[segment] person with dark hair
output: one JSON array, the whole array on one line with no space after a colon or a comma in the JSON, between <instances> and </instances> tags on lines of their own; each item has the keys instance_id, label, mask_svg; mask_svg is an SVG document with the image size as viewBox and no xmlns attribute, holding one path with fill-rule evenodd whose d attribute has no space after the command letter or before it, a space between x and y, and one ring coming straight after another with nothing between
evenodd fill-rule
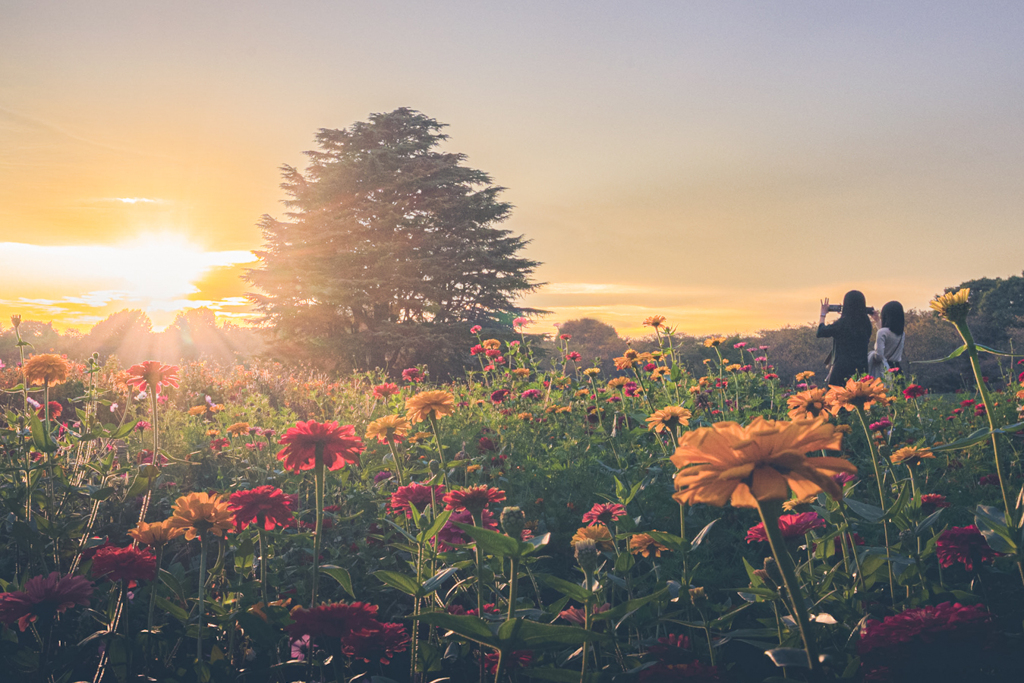
<instances>
[{"instance_id":1,"label":"person with dark hair","mask_svg":"<svg viewBox=\"0 0 1024 683\"><path fill-rule=\"evenodd\" d=\"M868 354L868 373L874 376L883 377L890 369L895 369L895 374L901 374L902 370L901 365L904 346L904 333L905 319L903 307L899 301L890 301L883 306L880 316L876 314L872 316L879 328L876 336L875 349Z\"/></svg>"},{"instance_id":2,"label":"person with dark hair","mask_svg":"<svg viewBox=\"0 0 1024 683\"><path fill-rule=\"evenodd\" d=\"M826 381L830 385L842 386L856 373L866 373L868 368L868 348L873 327L868 316L864 294L856 290L851 290L845 295L839 320L832 324L826 326L825 321L829 308L829 299L822 300L817 338L833 338L832 363Z\"/></svg>"}]
</instances>

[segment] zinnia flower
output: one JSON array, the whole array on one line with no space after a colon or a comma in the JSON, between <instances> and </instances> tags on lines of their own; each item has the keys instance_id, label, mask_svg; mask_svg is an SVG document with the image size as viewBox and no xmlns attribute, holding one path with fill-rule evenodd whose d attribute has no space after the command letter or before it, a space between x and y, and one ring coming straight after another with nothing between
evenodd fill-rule
<instances>
[{"instance_id":1,"label":"zinnia flower","mask_svg":"<svg viewBox=\"0 0 1024 683\"><path fill-rule=\"evenodd\" d=\"M631 535L629 542L629 549L632 554L641 554L645 557L649 557L653 554L657 557L661 557L661 552L668 552L668 548L654 540L651 536L645 533Z\"/></svg>"},{"instance_id":2,"label":"zinnia flower","mask_svg":"<svg viewBox=\"0 0 1024 683\"><path fill-rule=\"evenodd\" d=\"M366 439L376 438L381 443L400 443L407 434L411 428L411 423L404 417L396 415L387 415L376 419L367 426Z\"/></svg>"},{"instance_id":3,"label":"zinnia flower","mask_svg":"<svg viewBox=\"0 0 1024 683\"><path fill-rule=\"evenodd\" d=\"M221 536L233 527L233 516L229 506L229 502L219 494L210 495L204 492L195 492L178 498L173 507L173 515L167 522L171 527L184 529L186 540L192 540L203 533L209 533Z\"/></svg>"},{"instance_id":4,"label":"zinnia flower","mask_svg":"<svg viewBox=\"0 0 1024 683\"><path fill-rule=\"evenodd\" d=\"M570 543L574 546L583 541L593 541L597 546L603 550L613 550L613 544L612 537L608 528L604 525L597 524L579 528L572 538Z\"/></svg>"},{"instance_id":5,"label":"zinnia flower","mask_svg":"<svg viewBox=\"0 0 1024 683\"><path fill-rule=\"evenodd\" d=\"M446 509L455 511L468 510L475 516L491 504L496 504L505 501L505 493L501 490L483 485L452 491L445 495L443 500L447 504Z\"/></svg>"},{"instance_id":6,"label":"zinnia flower","mask_svg":"<svg viewBox=\"0 0 1024 683\"><path fill-rule=\"evenodd\" d=\"M506 653L506 671L529 666L533 658L533 650L517 650ZM496 651L489 651L484 658L484 666L491 676L496 676L499 660L499 653Z\"/></svg>"},{"instance_id":7,"label":"zinnia flower","mask_svg":"<svg viewBox=\"0 0 1024 683\"><path fill-rule=\"evenodd\" d=\"M758 501L787 500L793 492L800 498L822 491L837 499L842 498L842 490L830 476L838 472L856 472L856 466L843 459L831 457L805 457L806 453L824 449L839 450L842 436L834 427L823 420L773 421L757 417L746 429L734 422L722 422L684 434L671 460L680 470L675 477L676 501L692 504L702 502L722 507L729 500L736 507L756 507Z\"/></svg>"},{"instance_id":8,"label":"zinnia flower","mask_svg":"<svg viewBox=\"0 0 1024 683\"><path fill-rule=\"evenodd\" d=\"M923 387L916 384L910 384L902 392L905 398L909 400L919 398L925 395L928 391Z\"/></svg>"},{"instance_id":9,"label":"zinnia flower","mask_svg":"<svg viewBox=\"0 0 1024 683\"><path fill-rule=\"evenodd\" d=\"M976 564L981 564L992 561L999 554L992 550L975 524L963 527L952 527L941 534L937 542L936 555L942 567L947 568L957 563L962 563L968 572L973 572Z\"/></svg>"},{"instance_id":10,"label":"zinnia flower","mask_svg":"<svg viewBox=\"0 0 1024 683\"><path fill-rule=\"evenodd\" d=\"M948 292L938 297L930 303L930 307L939 314L939 316L954 324L961 324L965 322L970 310L970 304L969 300L970 292L970 288L962 288L956 292Z\"/></svg>"},{"instance_id":11,"label":"zinnia flower","mask_svg":"<svg viewBox=\"0 0 1024 683\"><path fill-rule=\"evenodd\" d=\"M183 528L171 526L168 519L164 521L151 523L140 522L137 527L128 531L127 534L136 541L141 544L152 546L164 545L171 540L180 536L184 535L185 531Z\"/></svg>"},{"instance_id":12,"label":"zinnia flower","mask_svg":"<svg viewBox=\"0 0 1024 683\"><path fill-rule=\"evenodd\" d=\"M402 380L413 382L417 382L423 379L423 375L419 369L414 367L403 370L402 375Z\"/></svg>"},{"instance_id":13,"label":"zinnia flower","mask_svg":"<svg viewBox=\"0 0 1024 683\"><path fill-rule=\"evenodd\" d=\"M307 635L316 638L321 638L329 642L340 642L342 648L356 645L363 639L379 633L383 630L383 626L376 618L377 606L360 602L347 603L343 602L334 602L307 609L300 606L294 608L290 615L293 621L288 627L290 637L295 638Z\"/></svg>"},{"instance_id":14,"label":"zinnia flower","mask_svg":"<svg viewBox=\"0 0 1024 683\"><path fill-rule=\"evenodd\" d=\"M134 387L140 391L145 391L148 387L159 396L162 386L170 386L175 388L179 387L179 379L177 374L179 370L179 366L164 365L157 361L150 360L130 367L127 371L126 384Z\"/></svg>"},{"instance_id":15,"label":"zinnia flower","mask_svg":"<svg viewBox=\"0 0 1024 683\"><path fill-rule=\"evenodd\" d=\"M51 617L76 605L88 606L94 585L83 576L69 576L62 578L58 572L52 572L46 577L38 576L30 578L24 583L23 590L0 593L0 621L9 625L17 621L22 632L40 617Z\"/></svg>"},{"instance_id":16,"label":"zinnia flower","mask_svg":"<svg viewBox=\"0 0 1024 683\"><path fill-rule=\"evenodd\" d=\"M52 354L33 355L24 365L23 370L28 385L40 385L53 386L64 383L67 379L71 370L70 363L60 355Z\"/></svg>"},{"instance_id":17,"label":"zinnia flower","mask_svg":"<svg viewBox=\"0 0 1024 683\"><path fill-rule=\"evenodd\" d=\"M941 508L949 508L951 505L943 495L939 494L923 494L921 497L921 508L926 514L930 514Z\"/></svg>"},{"instance_id":18,"label":"zinnia flower","mask_svg":"<svg viewBox=\"0 0 1024 683\"><path fill-rule=\"evenodd\" d=\"M454 396L447 391L435 390L422 392L406 400L405 405L408 419L414 424L421 422L430 418L439 419L454 412Z\"/></svg>"},{"instance_id":19,"label":"zinnia flower","mask_svg":"<svg viewBox=\"0 0 1024 683\"><path fill-rule=\"evenodd\" d=\"M726 337L710 337L712 338L705 339L703 343L705 347L709 348L716 347L720 345L726 341Z\"/></svg>"},{"instance_id":20,"label":"zinnia flower","mask_svg":"<svg viewBox=\"0 0 1024 683\"><path fill-rule=\"evenodd\" d=\"M815 419L823 415L827 416L830 412L826 399L826 392L822 389L812 389L792 395L786 400L789 408L788 415L791 420Z\"/></svg>"},{"instance_id":21,"label":"zinnia flower","mask_svg":"<svg viewBox=\"0 0 1024 683\"><path fill-rule=\"evenodd\" d=\"M498 389L491 393L490 398L491 402L496 405L500 404L507 398L510 393L508 389Z\"/></svg>"},{"instance_id":22,"label":"zinnia flower","mask_svg":"<svg viewBox=\"0 0 1024 683\"><path fill-rule=\"evenodd\" d=\"M248 434L250 427L249 423L245 422L238 422L227 427L226 431L233 436L240 436Z\"/></svg>"},{"instance_id":23,"label":"zinnia flower","mask_svg":"<svg viewBox=\"0 0 1024 683\"><path fill-rule=\"evenodd\" d=\"M645 326L649 326L654 328L658 328L666 321L666 317L661 315L657 315L648 317L641 323Z\"/></svg>"},{"instance_id":24,"label":"zinnia flower","mask_svg":"<svg viewBox=\"0 0 1024 683\"><path fill-rule=\"evenodd\" d=\"M385 399L400 392L400 388L394 383L384 383L373 387L373 394L376 399Z\"/></svg>"},{"instance_id":25,"label":"zinnia flower","mask_svg":"<svg viewBox=\"0 0 1024 683\"><path fill-rule=\"evenodd\" d=\"M660 433L667 429L672 430L679 426L685 426L689 424L689 420L692 415L689 410L680 406L667 406L656 411L647 418L648 429Z\"/></svg>"},{"instance_id":26,"label":"zinnia flower","mask_svg":"<svg viewBox=\"0 0 1024 683\"><path fill-rule=\"evenodd\" d=\"M802 514L782 515L778 518L778 527L784 538L788 539L802 536L814 529L825 528L826 522L815 512L807 512ZM762 542L768 542L768 537L763 523L759 523L749 528L745 539L748 544L755 541Z\"/></svg>"},{"instance_id":27,"label":"zinnia flower","mask_svg":"<svg viewBox=\"0 0 1024 683\"><path fill-rule=\"evenodd\" d=\"M874 378L867 381L859 381L851 378L844 387L835 386L831 387L826 395L826 399L833 414L837 414L840 409L844 409L848 411L855 411L858 407L866 411L876 402L886 406L892 400L886 395L885 386L880 379Z\"/></svg>"},{"instance_id":28,"label":"zinnia flower","mask_svg":"<svg viewBox=\"0 0 1024 683\"><path fill-rule=\"evenodd\" d=\"M927 458L934 459L934 455L930 450L911 447L904 447L894 452L891 456L891 460L893 464L901 464L908 465L920 464L922 460Z\"/></svg>"},{"instance_id":29,"label":"zinnia flower","mask_svg":"<svg viewBox=\"0 0 1024 683\"><path fill-rule=\"evenodd\" d=\"M582 521L588 523L588 526L593 526L597 524L601 524L606 526L625 516L627 512L626 508L620 504L616 503L600 503L594 505L591 510L583 515Z\"/></svg>"},{"instance_id":30,"label":"zinnia flower","mask_svg":"<svg viewBox=\"0 0 1024 683\"><path fill-rule=\"evenodd\" d=\"M332 470L339 469L347 464L359 465L359 455L365 448L363 442L356 436L352 425L339 426L336 422L319 423L311 419L307 422L298 422L282 436L279 443L287 446L278 454L277 459L283 462L286 469L296 473L303 470L309 470L315 467L318 447L322 453L322 460L327 469Z\"/></svg>"},{"instance_id":31,"label":"zinnia flower","mask_svg":"<svg viewBox=\"0 0 1024 683\"><path fill-rule=\"evenodd\" d=\"M50 420L55 420L59 418L63 411L63 407L58 401L49 401L48 404ZM38 417L41 419L45 417L46 407L40 406L36 412Z\"/></svg>"},{"instance_id":32,"label":"zinnia flower","mask_svg":"<svg viewBox=\"0 0 1024 683\"><path fill-rule=\"evenodd\" d=\"M403 512L408 519L413 517L409 506L415 506L421 512L432 503L432 489L434 499L441 501L445 490L444 485L425 486L416 482L400 487L392 494L389 506L391 512L396 513Z\"/></svg>"},{"instance_id":33,"label":"zinnia flower","mask_svg":"<svg viewBox=\"0 0 1024 683\"><path fill-rule=\"evenodd\" d=\"M239 530L244 529L254 522L259 529L272 530L278 527L286 527L292 524L294 504L293 500L284 494L282 490L274 486L264 485L252 489L233 492L230 497L229 508L233 511L236 526Z\"/></svg>"},{"instance_id":34,"label":"zinnia flower","mask_svg":"<svg viewBox=\"0 0 1024 683\"><path fill-rule=\"evenodd\" d=\"M353 635L348 638L343 646L343 653L347 656L362 660L367 663L378 662L385 665L389 664L396 653L405 652L410 641L410 637L404 625L393 623L383 623L380 631L367 636Z\"/></svg>"},{"instance_id":35,"label":"zinnia flower","mask_svg":"<svg viewBox=\"0 0 1024 683\"><path fill-rule=\"evenodd\" d=\"M156 557L151 550L131 546L120 548L115 546L107 545L97 549L92 559L91 575L95 578L101 578L112 581L124 580L128 581L151 580L155 578L157 569L156 562Z\"/></svg>"}]
</instances>

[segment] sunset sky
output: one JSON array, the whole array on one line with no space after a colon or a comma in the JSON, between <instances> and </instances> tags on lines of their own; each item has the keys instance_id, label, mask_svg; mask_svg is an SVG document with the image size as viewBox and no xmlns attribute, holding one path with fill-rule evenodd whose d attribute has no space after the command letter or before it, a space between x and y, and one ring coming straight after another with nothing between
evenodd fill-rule
<instances>
[{"instance_id":1,"label":"sunset sky","mask_svg":"<svg viewBox=\"0 0 1024 683\"><path fill-rule=\"evenodd\" d=\"M244 318L246 285L237 278L262 242L256 224L263 213L281 216L280 164L302 165L317 129L342 127L405 105L449 124L447 150L467 153L469 165L490 173L517 209L506 226L532 240L527 255L544 263L536 278L549 284L523 303L555 311L537 327L588 315L611 323L625 334L638 334L643 317L659 312L687 333L744 332L816 320L819 299L859 287L875 306L894 298L919 309L944 288L970 278L1019 275L1024 269L1024 3L1018 2L357 2L189 2L0 0L0 325L13 313L81 330L121 308L144 308L160 330L184 307L210 306L226 317Z\"/></svg>"}]
</instances>

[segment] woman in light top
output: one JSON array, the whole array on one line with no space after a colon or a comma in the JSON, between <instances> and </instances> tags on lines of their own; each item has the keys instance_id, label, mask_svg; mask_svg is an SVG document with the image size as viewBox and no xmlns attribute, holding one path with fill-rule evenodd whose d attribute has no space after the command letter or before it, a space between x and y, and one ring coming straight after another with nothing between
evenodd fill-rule
<instances>
[{"instance_id":1,"label":"woman in light top","mask_svg":"<svg viewBox=\"0 0 1024 683\"><path fill-rule=\"evenodd\" d=\"M869 353L868 362L868 374L877 377L885 377L890 369L895 369L897 375L902 373L902 359L905 338L904 331L905 322L903 306L897 301L890 301L883 306L880 317L876 314L874 319L879 328L876 337L874 350Z\"/></svg>"}]
</instances>

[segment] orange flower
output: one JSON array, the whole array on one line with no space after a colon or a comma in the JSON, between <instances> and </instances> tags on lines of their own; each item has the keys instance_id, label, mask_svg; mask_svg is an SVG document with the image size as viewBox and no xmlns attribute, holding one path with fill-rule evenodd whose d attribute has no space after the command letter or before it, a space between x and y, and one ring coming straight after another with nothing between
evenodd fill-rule
<instances>
[{"instance_id":1,"label":"orange flower","mask_svg":"<svg viewBox=\"0 0 1024 683\"><path fill-rule=\"evenodd\" d=\"M656 557L661 557L661 553L670 551L667 547L657 542L649 535L645 533L633 534L629 541L629 549L632 554L641 554L645 557L651 557L652 553Z\"/></svg>"},{"instance_id":2,"label":"orange flower","mask_svg":"<svg viewBox=\"0 0 1024 683\"><path fill-rule=\"evenodd\" d=\"M622 387L631 381L628 377L616 377L609 380L607 386L611 389L617 389Z\"/></svg>"},{"instance_id":3,"label":"orange flower","mask_svg":"<svg viewBox=\"0 0 1024 683\"><path fill-rule=\"evenodd\" d=\"M768 420L757 417L745 428L734 422L723 422L683 434L672 460L679 470L675 478L676 492L673 497L681 503L706 503L722 507L728 502L737 507L756 507L759 501L785 501L793 494L801 498L823 490L837 500L842 497L842 490L830 475L840 472L856 473L856 466L843 459L831 457L806 457L806 453L824 449L836 450L840 449L841 437L835 427L822 419L787 422Z\"/></svg>"},{"instance_id":4,"label":"orange flower","mask_svg":"<svg viewBox=\"0 0 1024 683\"><path fill-rule=\"evenodd\" d=\"M646 318L642 323L644 326L648 326L656 328L660 327L666 320L666 317L661 315L654 315Z\"/></svg>"},{"instance_id":5,"label":"orange flower","mask_svg":"<svg viewBox=\"0 0 1024 683\"><path fill-rule=\"evenodd\" d=\"M171 528L183 529L186 539L191 541L201 534L208 533L221 536L234 526L234 516L229 507L229 501L218 494L211 495L204 492L198 492L179 497L173 507L173 516L165 522Z\"/></svg>"},{"instance_id":6,"label":"orange flower","mask_svg":"<svg viewBox=\"0 0 1024 683\"><path fill-rule=\"evenodd\" d=\"M892 464L897 464L912 465L921 463L923 459L935 459L934 455L930 450L911 447L905 447L894 452L891 457Z\"/></svg>"},{"instance_id":7,"label":"orange flower","mask_svg":"<svg viewBox=\"0 0 1024 683\"><path fill-rule=\"evenodd\" d=\"M595 542L597 546L604 550L613 550L613 545L612 538L609 530L606 526L598 524L591 526L579 528L572 538L571 542L573 546L583 541L590 540Z\"/></svg>"},{"instance_id":8,"label":"orange flower","mask_svg":"<svg viewBox=\"0 0 1024 683\"><path fill-rule=\"evenodd\" d=\"M849 411L855 411L858 407L866 411L876 402L887 406L892 400L886 395L885 386L880 379L874 378L868 381L858 381L850 378L845 387L832 386L825 397L832 413L836 415L841 408Z\"/></svg>"},{"instance_id":9,"label":"orange flower","mask_svg":"<svg viewBox=\"0 0 1024 683\"><path fill-rule=\"evenodd\" d=\"M803 382L815 376L815 372L811 371L803 371L795 375L796 382Z\"/></svg>"},{"instance_id":10,"label":"orange flower","mask_svg":"<svg viewBox=\"0 0 1024 683\"><path fill-rule=\"evenodd\" d=\"M369 439L376 438L381 443L386 443L390 441L394 443L400 443L408 433L411 427L411 423L405 417L394 415L387 415L379 418L370 423L367 427L367 431L364 438Z\"/></svg>"},{"instance_id":11,"label":"orange flower","mask_svg":"<svg viewBox=\"0 0 1024 683\"><path fill-rule=\"evenodd\" d=\"M501 347L501 341L494 339L490 339L488 340L484 340L480 345L486 350L499 350Z\"/></svg>"},{"instance_id":12,"label":"orange flower","mask_svg":"<svg viewBox=\"0 0 1024 683\"><path fill-rule=\"evenodd\" d=\"M179 370L178 366L163 365L158 361L150 360L130 367L127 371L128 375L125 379L126 384L130 385L141 391L149 387L155 394L159 395L162 387L166 385L176 388L180 385L177 374Z\"/></svg>"},{"instance_id":13,"label":"orange flower","mask_svg":"<svg viewBox=\"0 0 1024 683\"><path fill-rule=\"evenodd\" d=\"M427 420L431 415L436 419L452 414L454 410L454 395L445 391L435 390L422 392L406 400L407 417L414 424Z\"/></svg>"},{"instance_id":14,"label":"orange flower","mask_svg":"<svg viewBox=\"0 0 1024 683\"><path fill-rule=\"evenodd\" d=\"M140 544L152 546L157 546L165 544L171 540L185 534L185 529L171 526L168 520L160 522L150 523L140 522L137 527L128 531L127 534Z\"/></svg>"},{"instance_id":15,"label":"orange flower","mask_svg":"<svg viewBox=\"0 0 1024 683\"><path fill-rule=\"evenodd\" d=\"M649 431L652 430L659 433L666 429L672 429L678 426L687 426L692 413L688 409L678 406L668 406L654 412L651 416L646 419Z\"/></svg>"},{"instance_id":16,"label":"orange flower","mask_svg":"<svg viewBox=\"0 0 1024 683\"><path fill-rule=\"evenodd\" d=\"M788 417L792 420L815 419L821 416L830 414L829 408L826 398L826 392L822 389L812 389L801 392L789 397L787 402L789 407Z\"/></svg>"},{"instance_id":17,"label":"orange flower","mask_svg":"<svg viewBox=\"0 0 1024 683\"><path fill-rule=\"evenodd\" d=\"M40 385L53 386L64 383L67 379L71 369L70 363L60 355L52 354L41 354L32 356L25 364L23 368L26 380L31 385Z\"/></svg>"},{"instance_id":18,"label":"orange flower","mask_svg":"<svg viewBox=\"0 0 1024 683\"><path fill-rule=\"evenodd\" d=\"M707 339L703 341L704 346L709 348L716 347L720 345L726 341L726 337L712 337Z\"/></svg>"},{"instance_id":19,"label":"orange flower","mask_svg":"<svg viewBox=\"0 0 1024 683\"><path fill-rule=\"evenodd\" d=\"M250 426L247 422L238 422L229 426L226 431L233 436L239 436L248 434Z\"/></svg>"}]
</instances>

